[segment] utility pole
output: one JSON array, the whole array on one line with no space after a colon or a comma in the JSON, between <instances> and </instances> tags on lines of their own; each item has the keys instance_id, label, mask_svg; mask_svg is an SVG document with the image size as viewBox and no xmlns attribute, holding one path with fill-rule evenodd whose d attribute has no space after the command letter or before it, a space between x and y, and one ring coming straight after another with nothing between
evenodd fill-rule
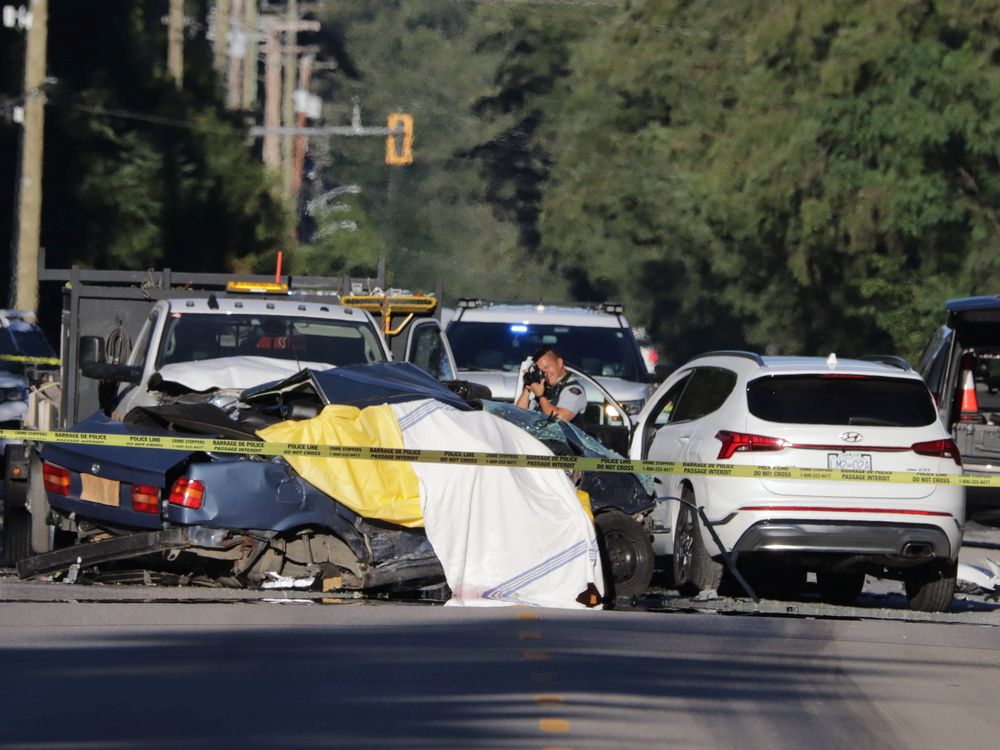
<instances>
[{"instance_id":1,"label":"utility pole","mask_svg":"<svg viewBox=\"0 0 1000 750\"><path fill-rule=\"evenodd\" d=\"M318 31L321 24L317 21L306 21L269 15L259 17L259 25L266 35L265 49L264 128L263 161L283 175L282 164L282 119L283 103L286 98L291 101L291 113L288 127L294 127L294 95L295 69L293 65L292 72L291 85L285 87L288 92L284 97L282 91L282 65L284 53L280 35L288 31ZM288 147L288 162L292 161L294 141Z\"/></svg>"},{"instance_id":2,"label":"utility pole","mask_svg":"<svg viewBox=\"0 0 1000 750\"><path fill-rule=\"evenodd\" d=\"M177 88L182 89L183 82L183 0L170 0L168 18L167 41L168 45L167 56L167 66L169 75L174 81Z\"/></svg>"},{"instance_id":3,"label":"utility pole","mask_svg":"<svg viewBox=\"0 0 1000 750\"><path fill-rule=\"evenodd\" d=\"M263 162L276 171L280 169L281 158L279 137L274 129L280 126L281 51L278 28L273 25L268 29L265 45L264 127L269 130L263 141Z\"/></svg>"},{"instance_id":4,"label":"utility pole","mask_svg":"<svg viewBox=\"0 0 1000 750\"><path fill-rule=\"evenodd\" d=\"M17 230L17 250L15 264L13 303L15 309L38 310L38 257L40 242L40 225L42 201L42 179L45 95L43 88L45 81L47 45L47 0L30 0L31 24L27 32L24 93L24 121L22 133Z\"/></svg>"},{"instance_id":5,"label":"utility pole","mask_svg":"<svg viewBox=\"0 0 1000 750\"><path fill-rule=\"evenodd\" d=\"M239 109L243 91L242 75L244 68L244 59L246 52L245 42L247 34L243 26L243 0L231 0L231 18L227 49L228 57L228 68L226 77L227 87L226 105L228 109Z\"/></svg>"},{"instance_id":6,"label":"utility pole","mask_svg":"<svg viewBox=\"0 0 1000 750\"><path fill-rule=\"evenodd\" d=\"M297 205L301 189L304 160L307 147L307 140L306 135L294 135L294 158L291 194L293 205ZM309 85L311 78L312 69L316 54L315 49L306 49L300 58L299 71L298 91L302 93L303 100L309 97ZM296 126L301 128L307 124L307 105L305 101L296 107Z\"/></svg>"},{"instance_id":7,"label":"utility pole","mask_svg":"<svg viewBox=\"0 0 1000 750\"><path fill-rule=\"evenodd\" d=\"M214 68L220 77L225 75L227 68L226 56L228 52L228 48L230 17L230 0L217 0L215 10L215 42L213 60Z\"/></svg>"},{"instance_id":8,"label":"utility pole","mask_svg":"<svg viewBox=\"0 0 1000 750\"><path fill-rule=\"evenodd\" d=\"M287 26L284 44L282 105L281 110L281 124L285 127L292 127L296 124L294 94L296 86L298 53L297 46L297 37L298 7L297 0L286 0ZM282 182L284 195L292 199L294 179L294 151L295 141L294 136L284 136L282 140ZM296 208L293 202L292 209Z\"/></svg>"},{"instance_id":9,"label":"utility pole","mask_svg":"<svg viewBox=\"0 0 1000 750\"><path fill-rule=\"evenodd\" d=\"M257 82L258 66L257 62L258 46L258 17L257 0L244 0L244 18L243 23L245 42L245 51L243 61L243 88L241 100L241 109L248 111L252 109L256 101L257 93Z\"/></svg>"}]
</instances>

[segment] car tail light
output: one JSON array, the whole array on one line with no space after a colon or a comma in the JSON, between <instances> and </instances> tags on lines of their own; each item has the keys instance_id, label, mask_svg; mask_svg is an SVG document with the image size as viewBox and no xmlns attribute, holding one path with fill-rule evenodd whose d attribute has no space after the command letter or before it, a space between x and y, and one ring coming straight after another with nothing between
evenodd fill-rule
<instances>
[{"instance_id":1,"label":"car tail light","mask_svg":"<svg viewBox=\"0 0 1000 750\"><path fill-rule=\"evenodd\" d=\"M202 482L182 476L173 485L169 498L169 503L180 506L195 509L201 508L205 487Z\"/></svg>"},{"instance_id":2,"label":"car tail light","mask_svg":"<svg viewBox=\"0 0 1000 750\"><path fill-rule=\"evenodd\" d=\"M932 456L942 458L949 458L955 461L957 465L962 466L960 454L956 444L953 439L943 439L941 440L929 441L916 443L912 445L912 450L919 455Z\"/></svg>"},{"instance_id":3,"label":"car tail light","mask_svg":"<svg viewBox=\"0 0 1000 750\"><path fill-rule=\"evenodd\" d=\"M144 513L158 514L160 509L159 500L159 491L157 487L149 485L139 484L131 484L131 499L133 511Z\"/></svg>"},{"instance_id":4,"label":"car tail light","mask_svg":"<svg viewBox=\"0 0 1000 750\"><path fill-rule=\"evenodd\" d=\"M70 486L70 474L68 470L50 463L46 462L43 465L43 480L45 491L64 496L69 496Z\"/></svg>"},{"instance_id":5,"label":"car tail light","mask_svg":"<svg viewBox=\"0 0 1000 750\"><path fill-rule=\"evenodd\" d=\"M722 444L717 459L729 459L736 452L780 451L790 444L785 439L751 434L739 433L726 430L721 430L715 436Z\"/></svg>"}]
</instances>

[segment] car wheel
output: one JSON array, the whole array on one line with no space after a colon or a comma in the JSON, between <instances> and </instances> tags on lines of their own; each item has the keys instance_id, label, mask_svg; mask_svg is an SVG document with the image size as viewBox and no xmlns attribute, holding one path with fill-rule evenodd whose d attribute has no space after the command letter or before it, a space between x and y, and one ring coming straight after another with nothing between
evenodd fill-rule
<instances>
[{"instance_id":1,"label":"car wheel","mask_svg":"<svg viewBox=\"0 0 1000 750\"><path fill-rule=\"evenodd\" d=\"M697 510L693 507L695 500L693 492L686 488L682 493L682 501L678 514L673 537L673 570L675 586L682 594L693 595L703 590L717 590L721 580L723 569L722 565L712 559L703 541Z\"/></svg>"},{"instance_id":2,"label":"car wheel","mask_svg":"<svg viewBox=\"0 0 1000 750\"><path fill-rule=\"evenodd\" d=\"M4 526L4 554L6 563L13 567L21 560L31 555L31 539L32 529L30 512L24 507L6 507L3 514Z\"/></svg>"},{"instance_id":3,"label":"car wheel","mask_svg":"<svg viewBox=\"0 0 1000 750\"><path fill-rule=\"evenodd\" d=\"M860 595L863 589L865 581L865 574L860 572L839 572L827 570L820 570L816 572L817 584L822 600L828 603L842 605L849 605L854 603Z\"/></svg>"},{"instance_id":4,"label":"car wheel","mask_svg":"<svg viewBox=\"0 0 1000 750\"><path fill-rule=\"evenodd\" d=\"M957 562L943 561L936 561L905 571L904 576L904 584L909 606L911 610L930 612L944 612L950 608L957 585Z\"/></svg>"},{"instance_id":5,"label":"car wheel","mask_svg":"<svg viewBox=\"0 0 1000 750\"><path fill-rule=\"evenodd\" d=\"M649 535L640 523L618 511L612 511L597 515L595 521L598 543L601 554L604 573L606 593L609 597L631 597L647 590L653 574L654 562L654 553Z\"/></svg>"}]
</instances>

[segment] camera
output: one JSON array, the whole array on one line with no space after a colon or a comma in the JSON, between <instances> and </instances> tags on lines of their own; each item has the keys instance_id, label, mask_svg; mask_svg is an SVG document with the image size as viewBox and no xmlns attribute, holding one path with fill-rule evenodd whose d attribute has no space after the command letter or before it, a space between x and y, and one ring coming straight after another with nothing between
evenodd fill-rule
<instances>
[{"instance_id":1,"label":"camera","mask_svg":"<svg viewBox=\"0 0 1000 750\"><path fill-rule=\"evenodd\" d=\"M525 372L524 377L524 385L530 385L543 382L545 378L545 374L536 364L532 364Z\"/></svg>"}]
</instances>

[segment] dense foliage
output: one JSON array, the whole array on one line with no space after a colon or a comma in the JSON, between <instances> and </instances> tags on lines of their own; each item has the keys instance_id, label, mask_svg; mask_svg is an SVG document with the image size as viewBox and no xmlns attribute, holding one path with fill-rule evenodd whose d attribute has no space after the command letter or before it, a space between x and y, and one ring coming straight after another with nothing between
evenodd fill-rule
<instances>
[{"instance_id":1,"label":"dense foliage","mask_svg":"<svg viewBox=\"0 0 1000 750\"><path fill-rule=\"evenodd\" d=\"M999 291L998 210L1000 203L1000 7L992 0L640 0L604 1L338 0L319 9L321 57L337 63L314 79L327 124L347 124L356 97L366 125L382 125L389 111L410 111L416 121L415 164L387 168L380 138L313 139L305 197L310 202L303 244L290 255L293 271L314 273L367 273L385 255L392 284L424 289L443 279L447 295L532 299L622 299L636 322L647 325L673 364L710 347L749 347L770 352L849 355L877 351L915 356L951 296ZM200 268L265 267L286 242L293 211L275 201L272 183L240 133L244 123L223 112L203 30L189 34L185 91L177 93L164 78L163 3L105 2L51 3L50 73L57 79L48 113L44 242L61 265L75 260L101 266ZM186 129L94 115L79 104L136 111L190 123ZM2 88L17 91L15 44L5 44ZM0 149L14 148L13 126L0 124ZM13 159L5 159L1 200L8 196ZM187 12L203 18L205 4L191 1Z\"/></svg>"},{"instance_id":2,"label":"dense foliage","mask_svg":"<svg viewBox=\"0 0 1000 750\"><path fill-rule=\"evenodd\" d=\"M86 267L136 269L163 267L197 271L218 271L239 267L244 256L275 249L288 236L290 216L271 189L274 179L268 175L245 138L245 123L222 110L203 26L191 26L185 46L186 73L184 90L178 91L165 72L165 2L110 1L100 2L49 2L47 75L54 80L46 88L42 238L49 267L64 268L76 262ZM24 33L4 29L4 95L16 95L22 82ZM15 124L3 121L1 145L6 149L0 164L4 188L14 186L18 143Z\"/></svg>"}]
</instances>

